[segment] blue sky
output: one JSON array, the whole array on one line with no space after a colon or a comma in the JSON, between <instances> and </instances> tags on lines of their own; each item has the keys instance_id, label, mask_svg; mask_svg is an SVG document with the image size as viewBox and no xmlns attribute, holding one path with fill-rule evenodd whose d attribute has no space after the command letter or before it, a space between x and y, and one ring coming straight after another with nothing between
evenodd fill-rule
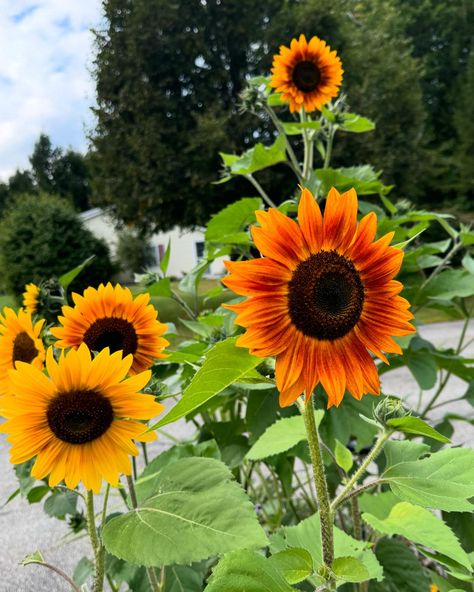
<instances>
[{"instance_id":1,"label":"blue sky","mask_svg":"<svg viewBox=\"0 0 474 592\"><path fill-rule=\"evenodd\" d=\"M101 0L0 0L0 180L4 180L18 168L27 168L33 145L41 132L50 135L54 144L83 151L87 148L86 131L93 123L89 107L94 104L94 86L90 74L93 58L93 37L89 29L99 26L101 19Z\"/></svg>"}]
</instances>

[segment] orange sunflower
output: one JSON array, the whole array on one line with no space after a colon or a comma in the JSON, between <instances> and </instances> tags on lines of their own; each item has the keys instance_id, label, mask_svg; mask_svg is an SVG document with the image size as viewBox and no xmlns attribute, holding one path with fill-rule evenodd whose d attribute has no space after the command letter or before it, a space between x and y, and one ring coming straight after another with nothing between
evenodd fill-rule
<instances>
[{"instance_id":1,"label":"orange sunflower","mask_svg":"<svg viewBox=\"0 0 474 592\"><path fill-rule=\"evenodd\" d=\"M30 313L20 309L17 314L12 308L5 307L2 315L0 313L0 396L8 392L10 383L8 374L9 370L15 368L15 364L20 361L34 366L40 370L43 368L45 353L43 342L41 338L41 330L45 320L40 320L34 324Z\"/></svg>"},{"instance_id":2,"label":"orange sunflower","mask_svg":"<svg viewBox=\"0 0 474 592\"><path fill-rule=\"evenodd\" d=\"M342 81L343 70L341 61L336 52L332 50L324 41L314 35L308 43L304 35L300 35L299 40L293 38L289 48L285 46L280 46L280 53L274 56L273 63L271 85L278 92L282 93L282 100L289 102L290 112L297 112L302 108L307 112L311 112L322 107L338 94Z\"/></svg>"},{"instance_id":3,"label":"orange sunflower","mask_svg":"<svg viewBox=\"0 0 474 592\"><path fill-rule=\"evenodd\" d=\"M412 317L407 300L399 296L403 285L393 279L400 269L404 252L389 245L394 233L387 234L375 242L377 219L373 211L357 222L358 201L353 189L341 195L334 189L329 192L323 216L310 191L304 188L298 208L299 224L275 209L255 212L261 227L252 227L252 235L256 246L264 257L243 262L226 262L230 275L223 280L224 284L238 294L250 297L239 304L226 306L237 313L236 323L248 329L236 343L260 357L276 355L276 381L282 407L294 402L304 390L308 398L318 383L322 384L328 396L328 407L341 404L346 388L357 400L367 393L379 395L380 387L377 369L367 349L387 363L384 352L401 353L401 347L390 337L410 334L415 330L409 322Z\"/></svg>"},{"instance_id":4,"label":"orange sunflower","mask_svg":"<svg viewBox=\"0 0 474 592\"><path fill-rule=\"evenodd\" d=\"M25 286L25 291L23 294L23 306L28 313L29 311L32 315L38 312L38 306L39 302L40 290L38 286L34 283L30 283Z\"/></svg>"},{"instance_id":5,"label":"orange sunflower","mask_svg":"<svg viewBox=\"0 0 474 592\"><path fill-rule=\"evenodd\" d=\"M134 299L130 290L119 285L113 286L109 283L105 286L101 284L98 289L90 287L85 290L83 295L73 294L74 307L66 306L62 308L63 316L58 317L61 327L52 328L51 333L60 340L54 345L63 348L76 348L85 342L91 351L100 351L107 347L113 352L122 351L124 357L130 354L134 357L130 372L135 374L151 367L155 359L166 357L162 350L169 344L162 336L168 327L157 320L157 311L149 302L150 294L141 294Z\"/></svg>"},{"instance_id":6,"label":"orange sunflower","mask_svg":"<svg viewBox=\"0 0 474 592\"><path fill-rule=\"evenodd\" d=\"M7 440L12 444L10 455L12 464L22 463L36 456L31 475L39 480L49 475L49 486L55 486L63 480L69 488L75 488L81 480L86 489L99 493L103 477L111 485L118 485L119 474L131 474L130 455L138 455L138 450L133 440L150 441L156 438L156 433L147 432L147 426L137 420L148 420L162 412L164 406L155 402L153 397L139 392L150 379L151 371L146 371L129 378L125 378L133 361L132 355L122 358L120 352L111 353L105 348L93 360L87 346L83 343L78 350L71 350L56 362L53 355L53 347L48 348L46 365L50 378L32 365L18 362L16 370L10 371L12 394L3 398L0 404L1 411L8 420L0 427L0 431L8 434Z\"/></svg>"}]
</instances>

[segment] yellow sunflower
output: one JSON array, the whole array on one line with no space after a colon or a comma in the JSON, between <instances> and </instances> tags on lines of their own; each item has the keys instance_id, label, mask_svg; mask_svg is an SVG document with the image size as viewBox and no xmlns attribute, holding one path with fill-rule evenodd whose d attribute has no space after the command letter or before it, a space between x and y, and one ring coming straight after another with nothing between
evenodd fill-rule
<instances>
[{"instance_id":1,"label":"yellow sunflower","mask_svg":"<svg viewBox=\"0 0 474 592\"><path fill-rule=\"evenodd\" d=\"M157 311L149 302L149 294L141 294L134 299L130 290L119 285L113 286L109 283L105 286L101 284L98 289L90 287L85 290L83 295L73 294L74 307L66 306L62 308L63 316L58 317L61 327L52 328L51 333L60 340L54 345L63 348L77 348L84 342L91 351L100 351L107 347L113 352L122 351L124 357L132 353L133 361L130 372L134 374L151 367L155 359L166 357L162 350L169 344L167 340L161 337L168 327L157 320Z\"/></svg>"},{"instance_id":2,"label":"yellow sunflower","mask_svg":"<svg viewBox=\"0 0 474 592\"><path fill-rule=\"evenodd\" d=\"M300 35L299 40L293 38L289 48L285 46L280 46L280 53L274 56L273 63L271 85L278 92L282 93L282 100L289 102L290 112L297 112L302 108L307 112L311 112L323 106L338 94L342 81L343 70L341 61L336 52L332 50L324 41L314 35L308 43L304 35Z\"/></svg>"},{"instance_id":3,"label":"yellow sunflower","mask_svg":"<svg viewBox=\"0 0 474 592\"><path fill-rule=\"evenodd\" d=\"M412 333L415 329L408 321L413 318L407 301L398 295L404 286L393 278L400 269L404 252L389 245L394 233L388 234L374 242L378 218L372 211L357 224L358 203L355 190L340 195L334 188L329 192L323 217L318 205L309 191L304 188L298 208L299 224L275 209L255 212L261 227L252 227L252 235L256 246L264 257L243 262L225 262L231 274L223 280L224 284L238 294L250 297L244 301L227 307L238 314L236 323L248 329L236 342L260 357L276 355L276 381L282 407L292 404L304 390L308 398L318 383L322 384L328 396L328 406L340 405L346 389L358 400L366 393L380 394L378 371L367 349L387 363L384 352L401 353L401 348L391 337Z\"/></svg>"},{"instance_id":4,"label":"yellow sunflower","mask_svg":"<svg viewBox=\"0 0 474 592\"><path fill-rule=\"evenodd\" d=\"M30 283L25 286L25 291L23 294L23 306L27 312L31 313L32 315L38 312L38 307L40 291L39 287L35 283Z\"/></svg>"},{"instance_id":5,"label":"yellow sunflower","mask_svg":"<svg viewBox=\"0 0 474 592\"><path fill-rule=\"evenodd\" d=\"M9 379L8 372L15 367L15 364L20 361L34 366L40 370L44 367L45 352L43 343L40 333L45 320L40 320L34 324L30 313L20 309L17 314L12 308L5 307L2 315L0 313L0 395L7 394L9 387Z\"/></svg>"},{"instance_id":6,"label":"yellow sunflower","mask_svg":"<svg viewBox=\"0 0 474 592\"><path fill-rule=\"evenodd\" d=\"M33 366L19 362L16 370L11 370L12 394L3 398L0 405L7 420L0 428L12 445L10 453L12 464L18 464L37 456L31 475L39 480L49 475L49 486L55 486L63 480L69 488L75 488L81 480L86 488L98 494L103 479L114 486L118 484L119 474L131 474L130 455L138 455L138 450L133 440L150 441L156 438L155 432L146 433L147 426L137 420L148 420L162 412L164 406L155 402L153 397L139 392L150 380L151 370L125 379L133 360L131 354L122 359L120 352L111 353L105 348L93 360L87 346L83 344L76 350L71 350L56 362L53 355L53 347L48 348L46 366L50 378Z\"/></svg>"}]
</instances>

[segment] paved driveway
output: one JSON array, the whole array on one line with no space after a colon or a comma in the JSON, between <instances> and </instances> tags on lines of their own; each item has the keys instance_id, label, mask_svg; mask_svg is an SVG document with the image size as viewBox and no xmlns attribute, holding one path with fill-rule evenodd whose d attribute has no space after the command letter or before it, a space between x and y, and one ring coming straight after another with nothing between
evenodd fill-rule
<instances>
[{"instance_id":1,"label":"paved driveway","mask_svg":"<svg viewBox=\"0 0 474 592\"><path fill-rule=\"evenodd\" d=\"M88 539L84 538L67 544L63 538L68 534L67 525L45 515L42 509L42 504L29 505L22 499L16 498L9 504L0 508L0 592L70 592L70 588L59 578L44 568L37 566L20 567L19 563L24 556L40 549L47 560L71 574L78 559L89 554ZM418 397L418 387L409 373L404 368L387 373L383 378L383 386L386 393L405 394L410 404L415 405ZM421 329L422 336L438 345L449 347L456 347L462 323L453 322L429 325ZM0 502L4 501L18 486L11 466L8 461L8 448L3 433L0 437ZM463 422L456 422L456 429L453 442L474 446L474 428ZM462 395L466 388L466 384L455 377L449 381L444 396L445 400ZM457 402L450 411L472 417L473 409L467 403ZM173 427L173 433L179 437L186 435L187 429L184 424L178 424ZM474 321L469 328L466 341L474 338ZM474 342L465 351L466 356L474 357ZM435 420L443 415L443 409L433 411L431 418ZM155 445L157 449L166 447L166 439L162 437ZM111 501L111 507L121 504L120 498L114 496ZM424 401L430 400L431 392L424 392Z\"/></svg>"}]
</instances>

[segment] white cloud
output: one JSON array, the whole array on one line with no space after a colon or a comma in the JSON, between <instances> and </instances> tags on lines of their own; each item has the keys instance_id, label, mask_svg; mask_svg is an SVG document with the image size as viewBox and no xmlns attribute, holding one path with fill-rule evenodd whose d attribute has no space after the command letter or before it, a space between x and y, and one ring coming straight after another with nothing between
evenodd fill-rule
<instances>
[{"instance_id":1,"label":"white cloud","mask_svg":"<svg viewBox=\"0 0 474 592\"><path fill-rule=\"evenodd\" d=\"M26 168L35 141L42 132L51 136L53 144L84 151L87 145L85 131L92 122L89 107L94 104L94 86L90 73L93 57L93 36L89 28L98 26L101 18L101 0L0 0L0 179L4 180L17 168Z\"/></svg>"}]
</instances>

